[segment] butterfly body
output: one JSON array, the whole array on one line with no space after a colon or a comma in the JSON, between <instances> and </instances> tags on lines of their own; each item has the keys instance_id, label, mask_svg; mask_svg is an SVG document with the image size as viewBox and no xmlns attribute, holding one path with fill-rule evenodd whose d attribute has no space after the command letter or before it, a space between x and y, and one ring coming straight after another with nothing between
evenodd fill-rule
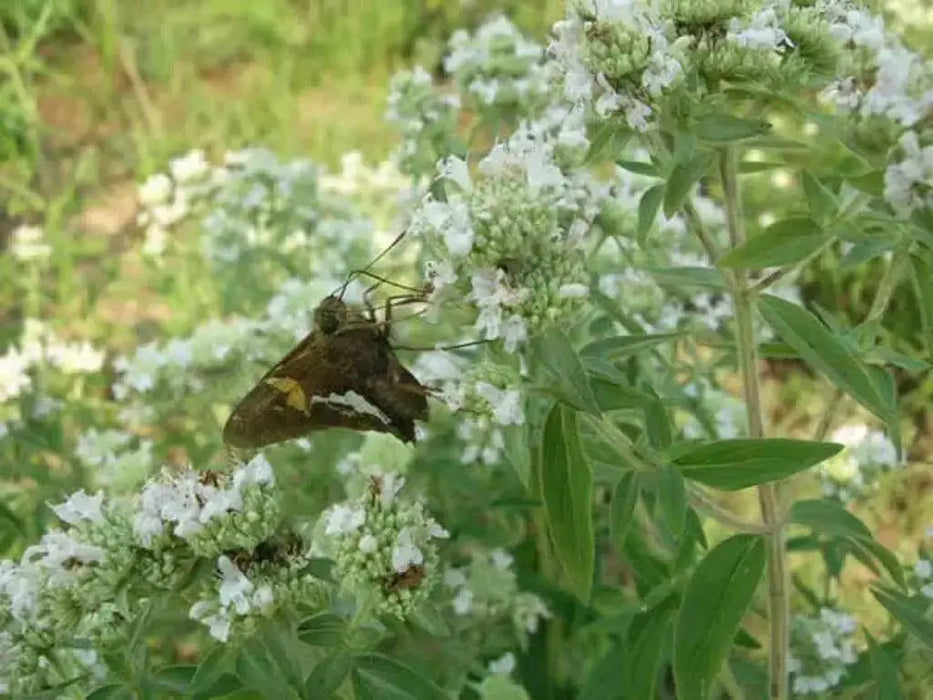
<instances>
[{"instance_id":1,"label":"butterfly body","mask_svg":"<svg viewBox=\"0 0 933 700\"><path fill-rule=\"evenodd\" d=\"M224 427L224 442L234 447L257 448L331 427L388 432L409 443L415 439L414 421L427 419L428 410L425 389L396 358L389 341L387 326L378 324L349 307L340 299L332 296L325 299L315 311L315 329L278 363L266 373L236 407Z\"/></svg>"}]
</instances>

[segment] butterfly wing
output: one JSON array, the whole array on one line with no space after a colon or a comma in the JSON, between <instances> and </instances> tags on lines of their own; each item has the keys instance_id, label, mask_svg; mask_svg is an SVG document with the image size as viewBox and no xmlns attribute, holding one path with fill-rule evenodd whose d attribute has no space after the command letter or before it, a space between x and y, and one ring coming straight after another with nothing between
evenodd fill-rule
<instances>
[{"instance_id":1,"label":"butterfly wing","mask_svg":"<svg viewBox=\"0 0 933 700\"><path fill-rule=\"evenodd\" d=\"M391 361L397 363L385 338L374 327L363 326L335 334L311 333L267 373L236 407L224 427L224 442L235 447L256 448L304 435L313 431L333 427L390 432L407 441L414 440L414 425L411 418L395 416L387 387L374 393L377 376L385 378Z\"/></svg>"}]
</instances>

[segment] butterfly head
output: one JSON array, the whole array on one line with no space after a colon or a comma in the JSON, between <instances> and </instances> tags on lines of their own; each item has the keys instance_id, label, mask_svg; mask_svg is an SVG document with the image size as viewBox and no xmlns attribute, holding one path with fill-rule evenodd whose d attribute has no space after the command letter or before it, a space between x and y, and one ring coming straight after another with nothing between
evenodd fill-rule
<instances>
[{"instance_id":1,"label":"butterfly head","mask_svg":"<svg viewBox=\"0 0 933 700\"><path fill-rule=\"evenodd\" d=\"M314 311L314 323L316 328L326 334L331 334L346 323L348 315L347 305L338 297L332 295L325 298Z\"/></svg>"}]
</instances>

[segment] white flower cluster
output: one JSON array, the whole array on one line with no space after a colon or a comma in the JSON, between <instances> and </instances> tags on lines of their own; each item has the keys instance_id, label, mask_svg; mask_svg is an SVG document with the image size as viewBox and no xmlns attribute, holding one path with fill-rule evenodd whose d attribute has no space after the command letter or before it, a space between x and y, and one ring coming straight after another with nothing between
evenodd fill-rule
<instances>
[{"instance_id":1,"label":"white flower cluster","mask_svg":"<svg viewBox=\"0 0 933 700\"><path fill-rule=\"evenodd\" d=\"M44 534L40 542L27 548L18 563L8 560L0 560L0 691L15 696L27 695L42 688L71 682L76 674L89 671L97 678L103 670L95 650L87 649L76 655L74 640L77 635L86 641L108 637L101 608L115 595L111 580L121 578L122 574L100 577L101 571L123 572L122 553L104 508L102 494L91 496L80 490L62 504L50 506L59 518L70 527L64 531L53 529Z\"/></svg>"},{"instance_id":2,"label":"white flower cluster","mask_svg":"<svg viewBox=\"0 0 933 700\"><path fill-rule=\"evenodd\" d=\"M791 640L792 653L787 668L793 676L793 690L796 695L822 694L839 684L846 672L846 668L859 660L853 637L857 627L855 619L846 613L823 607L818 616L794 616Z\"/></svg>"},{"instance_id":3,"label":"white flower cluster","mask_svg":"<svg viewBox=\"0 0 933 700\"><path fill-rule=\"evenodd\" d=\"M851 424L839 428L831 434L829 441L844 444L846 449L820 465L818 472L824 495L846 502L859 498L871 489L876 488L879 475L883 472L900 467L895 448L893 444L884 433L869 429L865 424Z\"/></svg>"},{"instance_id":4,"label":"white flower cluster","mask_svg":"<svg viewBox=\"0 0 933 700\"><path fill-rule=\"evenodd\" d=\"M17 227L10 235L9 250L13 257L21 262L44 261L51 255L52 249L45 241L44 232L41 227L23 224Z\"/></svg>"},{"instance_id":5,"label":"white flower cluster","mask_svg":"<svg viewBox=\"0 0 933 700\"><path fill-rule=\"evenodd\" d=\"M139 486L147 477L153 463L152 441L147 439L139 439L136 448L129 446L135 437L127 432L111 429L99 430L92 428L79 435L75 455L81 463L92 470L91 480L96 483L118 493L127 492Z\"/></svg>"},{"instance_id":6,"label":"white flower cluster","mask_svg":"<svg viewBox=\"0 0 933 700\"><path fill-rule=\"evenodd\" d=\"M519 590L515 573L513 569L514 558L503 549L495 549L489 552L475 553L465 567L448 567L443 574L443 584L452 591L453 598L451 604L455 615L462 617L471 616L477 619L502 618L510 620L523 648L529 635L538 631L541 620L551 618L551 613L544 602L537 595Z\"/></svg>"},{"instance_id":7,"label":"white flower cluster","mask_svg":"<svg viewBox=\"0 0 933 700\"><path fill-rule=\"evenodd\" d=\"M873 77L867 89L860 79L852 76L841 77L824 92L824 96L839 108L856 112L864 116L880 115L904 126L911 126L928 114L933 105L933 62L904 47L898 38L885 30L883 18L872 14L849 0L818 0L815 7L828 24L830 35L841 44L853 50L853 61L861 74Z\"/></svg>"},{"instance_id":8,"label":"white flower cluster","mask_svg":"<svg viewBox=\"0 0 933 700\"><path fill-rule=\"evenodd\" d=\"M906 131L900 139L900 148L903 154L903 159L888 166L884 178L884 198L892 207L897 215L902 218L908 218L914 211L933 208L933 145L921 146L917 131Z\"/></svg>"},{"instance_id":9,"label":"white flower cluster","mask_svg":"<svg viewBox=\"0 0 933 700\"><path fill-rule=\"evenodd\" d=\"M410 181L401 174L396 165L390 160L383 161L374 168L367 166L361 152L355 150L345 153L341 158L341 172L336 174L322 173L319 178L319 183L322 190L343 196L383 194L395 195L406 192L410 186Z\"/></svg>"},{"instance_id":10,"label":"white flower cluster","mask_svg":"<svg viewBox=\"0 0 933 700\"><path fill-rule=\"evenodd\" d=\"M650 3L613 1L585 3L588 7L572 6L566 18L553 26L554 38L547 51L557 62L564 77L564 96L572 102L593 101L594 110L602 117L621 112L630 127L640 131L646 131L653 112L651 104L679 79L683 72L684 54L689 41L688 37L677 38L671 23L663 20Z\"/></svg>"},{"instance_id":11,"label":"white flower cluster","mask_svg":"<svg viewBox=\"0 0 933 700\"><path fill-rule=\"evenodd\" d=\"M208 627L211 636L221 642L225 642L229 640L234 622L242 623L244 619L251 615L266 615L271 611L274 600L273 588L268 584L256 585L244 574L228 556L222 554L217 560L217 569L220 575L216 585L216 597L198 600L189 610L189 617L202 623Z\"/></svg>"},{"instance_id":12,"label":"white flower cluster","mask_svg":"<svg viewBox=\"0 0 933 700\"><path fill-rule=\"evenodd\" d=\"M148 228L144 252L158 258L164 251L169 230L184 219L198 216L203 233L202 249L205 256L218 270L236 264L249 254L255 267L257 252L266 252L281 265L283 254L290 257L295 269L306 268L314 262L319 270L339 264L346 254L362 244L361 238L350 232L367 228L354 218L347 202L336 196L323 196L319 189L319 170L307 160L281 162L271 151L256 148L226 153L223 166L211 166L202 151L197 150L170 162L170 175L162 173L151 176L140 188L141 211L137 221ZM319 226L325 220L331 224L322 230Z\"/></svg>"},{"instance_id":13,"label":"white flower cluster","mask_svg":"<svg viewBox=\"0 0 933 700\"><path fill-rule=\"evenodd\" d=\"M31 388L32 382L30 371L38 365L43 364L68 375L93 374L101 370L105 357L105 352L94 348L89 342L69 342L59 339L53 331L42 322L35 319L27 319L17 346L10 346L0 357L0 403L16 398Z\"/></svg>"},{"instance_id":14,"label":"white flower cluster","mask_svg":"<svg viewBox=\"0 0 933 700\"><path fill-rule=\"evenodd\" d=\"M240 466L232 473L199 472L188 468L175 476L166 470L160 479L149 481L142 490L139 507L133 519L133 531L143 547L156 548L170 535L184 540L197 555L212 558L229 549L242 548L250 550L273 535L282 519L274 486L274 474L268 461L261 453L246 464Z\"/></svg>"},{"instance_id":15,"label":"white flower cluster","mask_svg":"<svg viewBox=\"0 0 933 700\"><path fill-rule=\"evenodd\" d=\"M507 18L500 16L489 20L479 27L474 36L464 30L456 30L448 42L448 54L444 61L444 69L481 108L521 109L523 114L531 114L547 97L549 87L542 61L544 52L540 45L524 37Z\"/></svg>"},{"instance_id":16,"label":"white flower cluster","mask_svg":"<svg viewBox=\"0 0 933 700\"><path fill-rule=\"evenodd\" d=\"M517 374L499 366L488 364L480 364L467 368L466 361L447 351L439 350L421 354L412 370L421 383L436 388L439 396L453 412L466 409L458 419L457 436L467 445L461 454L461 462L467 464L479 462L490 466L500 461L505 445L502 427L524 424L524 400L521 392L517 387L521 379Z\"/></svg>"},{"instance_id":17,"label":"white flower cluster","mask_svg":"<svg viewBox=\"0 0 933 700\"><path fill-rule=\"evenodd\" d=\"M781 27L779 13L786 10L789 3L785 0L772 3L768 3L749 19L735 17L730 20L727 40L735 43L739 46L746 48L775 51L784 48L794 46Z\"/></svg>"},{"instance_id":18,"label":"white flower cluster","mask_svg":"<svg viewBox=\"0 0 933 700\"><path fill-rule=\"evenodd\" d=\"M713 386L709 381L701 379L684 387L684 393L696 401L698 406L711 418L712 427L714 431L712 435L705 423L692 414L687 419L683 428L684 436L689 439L731 439L745 436L747 419L744 403L730 394Z\"/></svg>"},{"instance_id":19,"label":"white flower cluster","mask_svg":"<svg viewBox=\"0 0 933 700\"><path fill-rule=\"evenodd\" d=\"M402 143L392 157L402 173L416 177L430 175L437 160L452 152L456 123L460 108L460 97L454 94L441 94L436 92L430 74L421 67L417 65L413 70L399 72L392 77L389 87L388 105L385 118L401 131Z\"/></svg>"},{"instance_id":20,"label":"white flower cluster","mask_svg":"<svg viewBox=\"0 0 933 700\"><path fill-rule=\"evenodd\" d=\"M426 273L433 287L432 302L439 303L446 299L467 300L477 311L476 329L487 339L502 339L507 352L514 352L533 332L569 313L589 291L583 263L587 237L597 210L589 189L565 175L555 161L554 144L528 128L519 129L506 143L496 145L478 164L475 182L464 160L451 156L439 164L440 175L447 181L445 202L428 193L416 209L409 231L423 237L428 247L439 259L432 262Z\"/></svg>"},{"instance_id":21,"label":"white flower cluster","mask_svg":"<svg viewBox=\"0 0 933 700\"><path fill-rule=\"evenodd\" d=\"M332 506L324 515L325 547L335 561L334 574L345 590L366 597L375 596L379 609L403 618L427 597L436 575L438 556L434 540L448 538L450 534L426 513L421 501L407 502L397 497L404 483L404 477L390 473L371 477L369 490L360 498Z\"/></svg>"}]
</instances>

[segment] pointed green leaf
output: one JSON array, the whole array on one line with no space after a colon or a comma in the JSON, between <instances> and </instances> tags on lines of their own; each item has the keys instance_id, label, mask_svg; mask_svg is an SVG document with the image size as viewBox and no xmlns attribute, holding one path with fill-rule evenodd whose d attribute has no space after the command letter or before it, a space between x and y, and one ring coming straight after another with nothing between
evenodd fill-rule
<instances>
[{"instance_id":1,"label":"pointed green leaf","mask_svg":"<svg viewBox=\"0 0 933 700\"><path fill-rule=\"evenodd\" d=\"M802 261L831 239L831 235L823 231L816 222L809 218L797 217L779 221L767 227L764 231L729 251L718 260L718 264L726 267L747 268L762 268L789 265Z\"/></svg>"},{"instance_id":2,"label":"pointed green leaf","mask_svg":"<svg viewBox=\"0 0 933 700\"><path fill-rule=\"evenodd\" d=\"M307 644L314 646L330 647L337 646L342 643L346 625L345 619L335 614L329 613L320 613L302 621L298 630L298 638Z\"/></svg>"},{"instance_id":3,"label":"pointed green leaf","mask_svg":"<svg viewBox=\"0 0 933 700\"><path fill-rule=\"evenodd\" d=\"M653 700L656 696L656 688L663 649L669 642L675 609L673 604L660 605L637 617L630 626L624 661L626 671L625 678L625 691L622 696L627 700Z\"/></svg>"},{"instance_id":4,"label":"pointed green leaf","mask_svg":"<svg viewBox=\"0 0 933 700\"><path fill-rule=\"evenodd\" d=\"M766 322L810 365L827 376L831 382L854 398L882 420L890 422L897 409L880 391L865 365L857 358L847 346L812 314L799 306L770 295L764 295L760 300L760 311Z\"/></svg>"},{"instance_id":5,"label":"pointed green leaf","mask_svg":"<svg viewBox=\"0 0 933 700\"><path fill-rule=\"evenodd\" d=\"M616 161L617 165L625 170L638 174L649 176L658 176L658 171L655 165L649 162L624 160Z\"/></svg>"},{"instance_id":6,"label":"pointed green leaf","mask_svg":"<svg viewBox=\"0 0 933 700\"><path fill-rule=\"evenodd\" d=\"M926 250L910 257L912 280L921 322L924 334L925 347L929 356L933 357L933 262L930 255Z\"/></svg>"},{"instance_id":7,"label":"pointed green leaf","mask_svg":"<svg viewBox=\"0 0 933 700\"><path fill-rule=\"evenodd\" d=\"M363 698L368 697L389 700L448 700L447 694L433 682L413 669L387 656L373 653L357 655L353 661L352 676L356 697Z\"/></svg>"},{"instance_id":8,"label":"pointed green leaf","mask_svg":"<svg viewBox=\"0 0 933 700\"><path fill-rule=\"evenodd\" d=\"M704 151L695 154L686 160L675 165L666 183L663 201L663 210L668 219L678 212L690 194L691 190L704 175L712 160L712 154Z\"/></svg>"},{"instance_id":9,"label":"pointed green leaf","mask_svg":"<svg viewBox=\"0 0 933 700\"><path fill-rule=\"evenodd\" d=\"M820 222L825 222L834 216L839 208L836 198L832 191L809 172L803 171L802 182L807 199L810 211L815 219Z\"/></svg>"},{"instance_id":10,"label":"pointed green leaf","mask_svg":"<svg viewBox=\"0 0 933 700\"><path fill-rule=\"evenodd\" d=\"M716 441L689 448L673 459L672 463L683 476L713 487L725 490L736 490L784 478L813 466L834 455L842 449L841 444L774 438L770 439L736 439Z\"/></svg>"},{"instance_id":11,"label":"pointed green leaf","mask_svg":"<svg viewBox=\"0 0 933 700\"><path fill-rule=\"evenodd\" d=\"M708 114L700 118L695 125L695 130L698 137L707 141L720 142L725 142L767 135L771 127L767 122L760 120L751 120L739 118L728 114Z\"/></svg>"},{"instance_id":12,"label":"pointed green leaf","mask_svg":"<svg viewBox=\"0 0 933 700\"><path fill-rule=\"evenodd\" d=\"M624 557L624 546L625 538L631 525L638 499L640 487L637 473L633 471L626 471L619 480L614 490L610 507L610 539L620 557Z\"/></svg>"},{"instance_id":13,"label":"pointed green leaf","mask_svg":"<svg viewBox=\"0 0 933 700\"><path fill-rule=\"evenodd\" d=\"M547 388L551 389L562 401L580 410L598 415L600 410L589 384L588 378L580 359L565 335L556 328L552 328L532 339L531 344L534 357L543 369L548 381Z\"/></svg>"},{"instance_id":14,"label":"pointed green leaf","mask_svg":"<svg viewBox=\"0 0 933 700\"><path fill-rule=\"evenodd\" d=\"M872 671L876 686L875 700L903 700L904 696L901 686L897 667L882 647L876 641L869 631L865 630L866 637L869 645L869 653Z\"/></svg>"},{"instance_id":15,"label":"pointed green leaf","mask_svg":"<svg viewBox=\"0 0 933 700\"><path fill-rule=\"evenodd\" d=\"M664 185L658 184L646 190L640 199L638 207L638 215L636 231L636 238L641 244L646 241L648 232L651 230L655 220L663 198L665 189Z\"/></svg>"},{"instance_id":16,"label":"pointed green leaf","mask_svg":"<svg viewBox=\"0 0 933 700\"><path fill-rule=\"evenodd\" d=\"M614 360L626 357L652 347L683 337L682 333L656 334L617 336L598 340L591 342L582 348L580 352L581 356L591 356L608 358Z\"/></svg>"},{"instance_id":17,"label":"pointed green leaf","mask_svg":"<svg viewBox=\"0 0 933 700\"><path fill-rule=\"evenodd\" d=\"M686 486L683 476L676 470L666 465L658 472L658 502L665 524L674 538L679 538L684 529L686 518L687 505Z\"/></svg>"},{"instance_id":18,"label":"pointed green leaf","mask_svg":"<svg viewBox=\"0 0 933 700\"><path fill-rule=\"evenodd\" d=\"M872 537L870 530L862 521L837 502L826 499L796 501L790 509L790 521L809 527L817 534L841 536Z\"/></svg>"},{"instance_id":19,"label":"pointed green leaf","mask_svg":"<svg viewBox=\"0 0 933 700\"><path fill-rule=\"evenodd\" d=\"M328 698L333 696L349 674L353 665L353 659L346 651L338 650L319 661L315 666L305 682L303 697L309 700L317 698Z\"/></svg>"},{"instance_id":20,"label":"pointed green leaf","mask_svg":"<svg viewBox=\"0 0 933 700\"><path fill-rule=\"evenodd\" d=\"M569 408L556 403L546 420L541 447L540 470L543 500L555 553L569 579L574 593L585 603L589 601L594 567L594 537L592 517L592 474L580 444L576 414Z\"/></svg>"},{"instance_id":21,"label":"pointed green leaf","mask_svg":"<svg viewBox=\"0 0 933 700\"><path fill-rule=\"evenodd\" d=\"M714 268L694 267L678 267L655 268L647 270L659 285L680 290L684 287L705 287L725 291L729 290L728 284L720 271Z\"/></svg>"},{"instance_id":22,"label":"pointed green leaf","mask_svg":"<svg viewBox=\"0 0 933 700\"><path fill-rule=\"evenodd\" d=\"M929 602L924 599L916 601L893 590L877 587L873 587L872 592L876 599L903 625L906 630L933 651L933 621L926 617L925 612Z\"/></svg>"},{"instance_id":23,"label":"pointed green leaf","mask_svg":"<svg viewBox=\"0 0 933 700\"><path fill-rule=\"evenodd\" d=\"M722 542L712 549L698 565L685 590L675 630L673 668L678 700L705 700L709 697L712 684L729 652L746 611L751 602L765 566L766 550L764 538L750 535L736 535Z\"/></svg>"}]
</instances>

